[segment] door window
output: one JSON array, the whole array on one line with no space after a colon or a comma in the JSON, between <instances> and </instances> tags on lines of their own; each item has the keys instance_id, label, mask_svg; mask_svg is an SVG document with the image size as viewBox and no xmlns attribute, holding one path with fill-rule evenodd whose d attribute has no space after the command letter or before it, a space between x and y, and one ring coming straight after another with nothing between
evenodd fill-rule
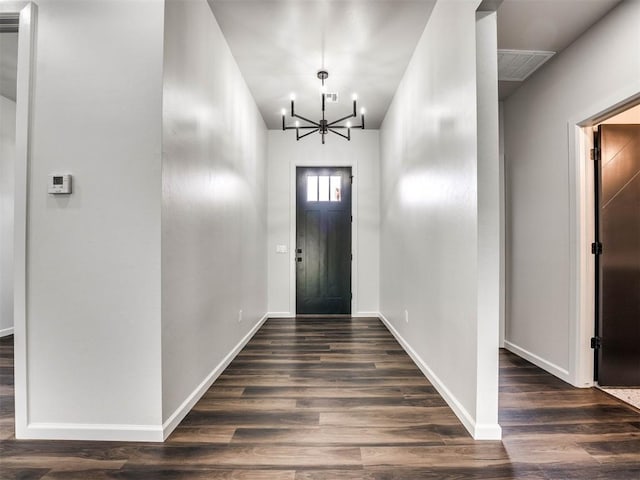
<instances>
[{"instance_id":1,"label":"door window","mask_svg":"<svg viewBox=\"0 0 640 480\"><path fill-rule=\"evenodd\" d=\"M335 175L329 176L326 175L322 176L307 176L307 193L306 197L308 202L315 202L319 201L324 202L328 201L333 202L340 202L342 198L342 184L340 175Z\"/></svg>"}]
</instances>

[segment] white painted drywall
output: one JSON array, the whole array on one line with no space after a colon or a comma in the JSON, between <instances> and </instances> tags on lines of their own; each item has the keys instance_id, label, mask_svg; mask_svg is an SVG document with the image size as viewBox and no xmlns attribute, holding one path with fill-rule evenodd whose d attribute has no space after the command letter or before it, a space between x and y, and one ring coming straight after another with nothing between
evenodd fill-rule
<instances>
[{"instance_id":1,"label":"white painted drywall","mask_svg":"<svg viewBox=\"0 0 640 480\"><path fill-rule=\"evenodd\" d=\"M475 418L476 430L482 430L486 424L490 430L498 424L498 354L500 334L501 300L501 254L502 250L501 231L501 180L499 133L498 73L497 58L497 26L496 11L476 13L476 73L477 95L477 163L478 267L477 287L478 291L477 332L477 395Z\"/></svg>"},{"instance_id":2,"label":"white painted drywall","mask_svg":"<svg viewBox=\"0 0 640 480\"><path fill-rule=\"evenodd\" d=\"M15 102L0 95L0 337L13 334L13 277L14 191L15 136L16 130L16 106Z\"/></svg>"},{"instance_id":3,"label":"white painted drywall","mask_svg":"<svg viewBox=\"0 0 640 480\"><path fill-rule=\"evenodd\" d=\"M294 261L295 245L290 244L292 231L295 226L295 214L292 215L292 197L295 180L295 166L351 166L354 182L352 205L354 227L352 238L354 259L352 265L353 296L352 313L356 315L375 315L379 310L379 201L380 197L379 172L379 132L375 130L353 131L350 142L336 136L327 137L325 146L321 144L318 136L313 136L297 141L292 131L270 130L268 136L268 292L269 312L275 315L290 316L295 314L295 276L291 267ZM287 245L288 254L276 253L276 245Z\"/></svg>"},{"instance_id":4,"label":"white painted drywall","mask_svg":"<svg viewBox=\"0 0 640 480\"><path fill-rule=\"evenodd\" d=\"M477 382L490 377L492 390L497 372L491 364L497 352L498 317L479 323L478 310L478 263L479 235L478 208L485 204L478 202L478 146L476 100L476 8L480 2L437 2L381 128L381 311L391 326L404 341L468 429L480 438L500 436L498 424L488 425L487 417L497 418L496 392L488 391L483 396ZM491 344L496 347L486 362L479 362L478 356L486 353ZM490 325L487 339L477 329L483 325ZM496 118L492 126L496 144L498 138ZM495 217L491 216L491 233L495 229ZM493 209L495 199L492 193L489 199Z\"/></svg>"},{"instance_id":5,"label":"white painted drywall","mask_svg":"<svg viewBox=\"0 0 640 480\"><path fill-rule=\"evenodd\" d=\"M23 436L66 438L157 438L161 433L161 378L160 297L162 60L164 2L160 0L121 1L39 0L30 165L29 174L27 262L27 334L28 426L22 432ZM73 195L54 196L47 194L47 175L53 173L73 174Z\"/></svg>"},{"instance_id":6,"label":"white painted drywall","mask_svg":"<svg viewBox=\"0 0 640 480\"><path fill-rule=\"evenodd\" d=\"M571 260L578 248L587 249L590 245L572 245L570 227L570 169L575 159L569 157L570 148L568 122L573 119L575 124L623 100L626 96L640 92L640 1L624 1L569 47L532 75L504 104L505 153L507 190L508 285L506 346L567 381L578 384L571 347L576 341L571 335L580 319L570 316L573 309Z\"/></svg>"},{"instance_id":7,"label":"white painted drywall","mask_svg":"<svg viewBox=\"0 0 640 480\"><path fill-rule=\"evenodd\" d=\"M506 273L507 270L506 263L507 256L506 251L507 247L506 234L506 191L505 168L504 137L504 123L503 102L499 101L499 174L500 192L500 301L500 314L499 337L499 347L504 348L506 318L506 284L507 286Z\"/></svg>"},{"instance_id":8,"label":"white painted drywall","mask_svg":"<svg viewBox=\"0 0 640 480\"><path fill-rule=\"evenodd\" d=\"M267 283L266 232L267 218L266 177L267 131L259 112L206 0L171 0L166 2L165 23L163 126L162 275L162 380L163 422L179 412L181 404L197 391L198 387L267 312Z\"/></svg>"}]
</instances>

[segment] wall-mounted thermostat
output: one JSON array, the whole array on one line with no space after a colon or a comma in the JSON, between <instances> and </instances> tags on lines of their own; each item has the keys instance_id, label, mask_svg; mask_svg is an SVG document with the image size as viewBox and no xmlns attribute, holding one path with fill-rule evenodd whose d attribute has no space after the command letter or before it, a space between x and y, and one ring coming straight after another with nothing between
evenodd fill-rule
<instances>
[{"instance_id":1,"label":"wall-mounted thermostat","mask_svg":"<svg viewBox=\"0 0 640 480\"><path fill-rule=\"evenodd\" d=\"M49 175L48 188L48 193L53 194L68 194L72 193L72 178L71 174L66 174L58 175L52 174L54 175Z\"/></svg>"}]
</instances>

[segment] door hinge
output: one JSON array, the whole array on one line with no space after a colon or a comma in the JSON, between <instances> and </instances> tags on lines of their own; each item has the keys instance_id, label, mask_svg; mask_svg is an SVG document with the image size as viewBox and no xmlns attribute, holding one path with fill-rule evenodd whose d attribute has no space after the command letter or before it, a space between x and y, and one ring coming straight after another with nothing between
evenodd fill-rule
<instances>
[{"instance_id":1,"label":"door hinge","mask_svg":"<svg viewBox=\"0 0 640 480\"><path fill-rule=\"evenodd\" d=\"M353 217L351 214L350 219L352 223L353 221Z\"/></svg>"},{"instance_id":2,"label":"door hinge","mask_svg":"<svg viewBox=\"0 0 640 480\"><path fill-rule=\"evenodd\" d=\"M599 337L592 337L590 340L590 345L592 349L600 349L601 347L601 338Z\"/></svg>"},{"instance_id":3,"label":"door hinge","mask_svg":"<svg viewBox=\"0 0 640 480\"><path fill-rule=\"evenodd\" d=\"M353 183L354 176L352 174L350 177L350 184L354 184Z\"/></svg>"},{"instance_id":4,"label":"door hinge","mask_svg":"<svg viewBox=\"0 0 640 480\"><path fill-rule=\"evenodd\" d=\"M592 148L590 151L590 159L593 161L599 161L600 159L600 149L598 148Z\"/></svg>"},{"instance_id":5,"label":"door hinge","mask_svg":"<svg viewBox=\"0 0 640 480\"><path fill-rule=\"evenodd\" d=\"M603 246L601 242L593 242L591 245L591 253L594 255L601 255L603 252Z\"/></svg>"},{"instance_id":6,"label":"door hinge","mask_svg":"<svg viewBox=\"0 0 640 480\"><path fill-rule=\"evenodd\" d=\"M351 254L350 257L351 260L353 260L353 254Z\"/></svg>"}]
</instances>

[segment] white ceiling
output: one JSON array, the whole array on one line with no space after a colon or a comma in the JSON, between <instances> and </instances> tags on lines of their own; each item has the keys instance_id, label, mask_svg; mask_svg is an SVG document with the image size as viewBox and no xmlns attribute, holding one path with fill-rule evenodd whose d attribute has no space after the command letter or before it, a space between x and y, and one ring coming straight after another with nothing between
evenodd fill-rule
<instances>
[{"instance_id":1,"label":"white ceiling","mask_svg":"<svg viewBox=\"0 0 640 480\"><path fill-rule=\"evenodd\" d=\"M565 49L592 25L618 4L621 0L504 0L497 12L498 48L502 49L551 51L557 53ZM499 82L500 98L504 99L520 86L522 82Z\"/></svg>"},{"instance_id":2,"label":"white ceiling","mask_svg":"<svg viewBox=\"0 0 640 480\"><path fill-rule=\"evenodd\" d=\"M280 109L288 106L289 93L295 92L297 113L316 118L320 110L316 71L324 66L329 71L328 90L340 92L341 104L328 107L331 118L349 112L351 93L355 91L367 110L367 127L377 128L381 122L421 34L435 2L429 0L208 0L235 58L269 128L281 128ZM504 0L498 11L498 48L505 49L544 50L561 52L621 0ZM522 82L499 82L500 98L503 99L520 86Z\"/></svg>"},{"instance_id":3,"label":"white ceiling","mask_svg":"<svg viewBox=\"0 0 640 480\"><path fill-rule=\"evenodd\" d=\"M320 117L320 83L315 73L324 66L330 75L326 83L328 92L339 92L340 103L327 105L327 119L334 119L351 113L351 93L357 93L359 98L358 108L366 107L366 127L378 128L425 26L435 1L425 0L208 0L264 119L270 129L281 128L281 109L289 106L289 94L296 92L296 112L317 121Z\"/></svg>"}]
</instances>

